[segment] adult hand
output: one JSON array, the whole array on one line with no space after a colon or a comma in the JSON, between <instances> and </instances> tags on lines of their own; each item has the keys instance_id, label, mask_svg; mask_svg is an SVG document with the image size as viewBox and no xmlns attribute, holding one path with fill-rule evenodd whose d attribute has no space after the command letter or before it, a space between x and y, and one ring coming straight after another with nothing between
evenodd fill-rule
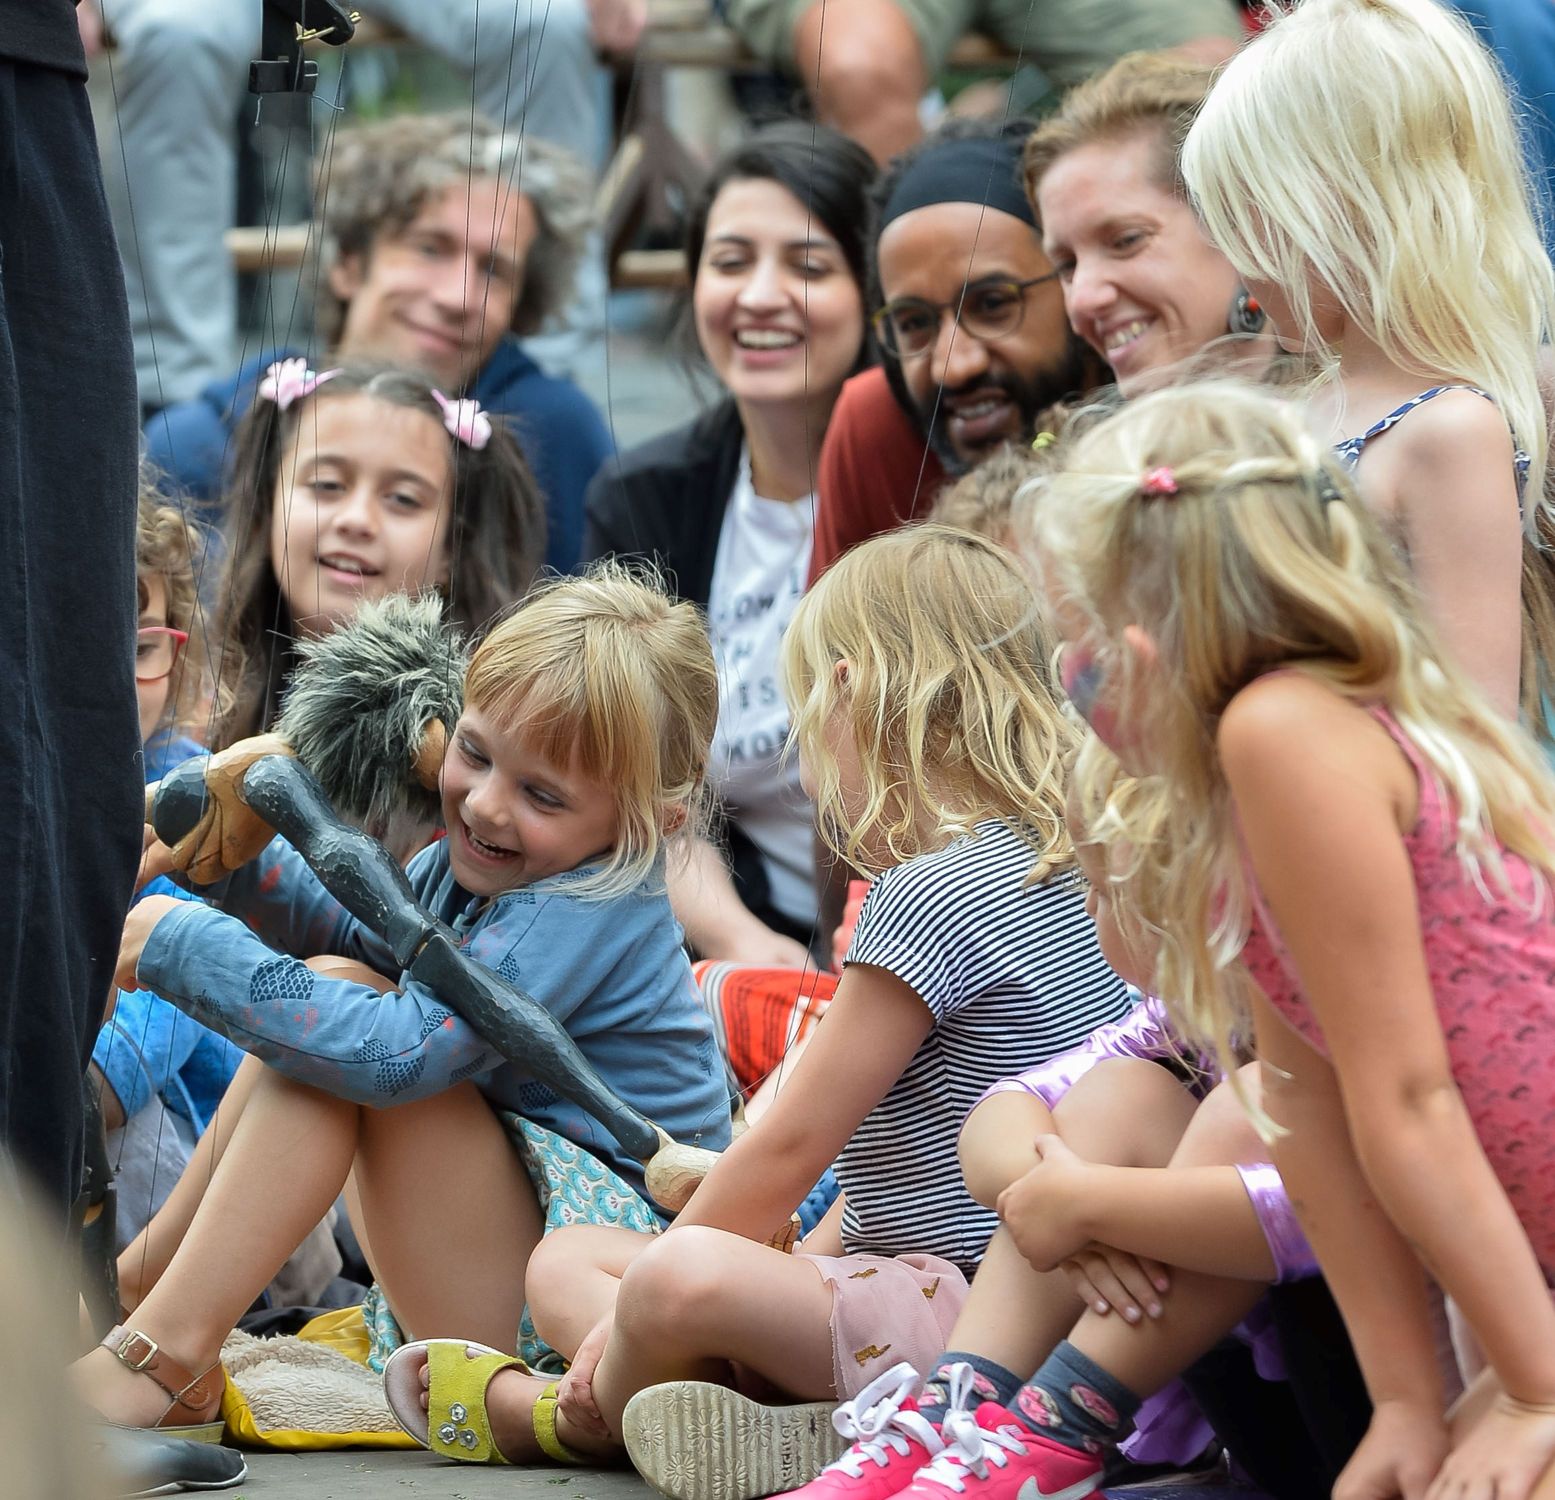
<instances>
[{"instance_id":1,"label":"adult hand","mask_svg":"<svg viewBox=\"0 0 1555 1500\"><path fill-rule=\"evenodd\" d=\"M581 1433L606 1441L613 1441L614 1437L600 1413L592 1391L593 1376L607 1344L613 1320L613 1312L605 1315L582 1341L558 1387L558 1411L564 1419Z\"/></svg>"},{"instance_id":2,"label":"adult hand","mask_svg":"<svg viewBox=\"0 0 1555 1500\"><path fill-rule=\"evenodd\" d=\"M592 40L599 50L613 54L629 54L635 50L647 24L647 0L586 0Z\"/></svg>"},{"instance_id":3,"label":"adult hand","mask_svg":"<svg viewBox=\"0 0 1555 1500\"><path fill-rule=\"evenodd\" d=\"M1540 1478L1548 1473L1555 1458L1555 1404L1526 1405L1502 1393L1443 1464L1426 1493L1426 1500L1528 1500Z\"/></svg>"},{"instance_id":4,"label":"adult hand","mask_svg":"<svg viewBox=\"0 0 1555 1500\"><path fill-rule=\"evenodd\" d=\"M1065 1273L1077 1295L1099 1316L1115 1310L1129 1323L1137 1323L1145 1316L1158 1319L1164 1311L1162 1300L1170 1286L1167 1268L1161 1264L1103 1244L1093 1242L1074 1256L1062 1262L1060 1269Z\"/></svg>"},{"instance_id":5,"label":"adult hand","mask_svg":"<svg viewBox=\"0 0 1555 1500\"><path fill-rule=\"evenodd\" d=\"M1426 1407L1405 1402L1384 1400L1377 1404L1366 1435L1335 1484L1331 1500L1424 1500L1435 1493L1432 1483L1448 1451L1448 1433L1442 1416Z\"/></svg>"},{"instance_id":6,"label":"adult hand","mask_svg":"<svg viewBox=\"0 0 1555 1500\"><path fill-rule=\"evenodd\" d=\"M133 991L141 987L137 977L138 966L145 946L158 922L171 911L178 909L186 904L174 897L153 895L144 898L133 907L126 918L114 979L119 989Z\"/></svg>"},{"instance_id":7,"label":"adult hand","mask_svg":"<svg viewBox=\"0 0 1555 1500\"><path fill-rule=\"evenodd\" d=\"M1036 1270L1051 1271L1086 1247L1092 1238L1080 1222L1080 1212L1088 1197L1088 1176L1093 1167L1074 1154L1057 1135L1038 1135L1033 1143L1038 1163L1002 1191L996 1201L996 1211L1024 1257Z\"/></svg>"}]
</instances>

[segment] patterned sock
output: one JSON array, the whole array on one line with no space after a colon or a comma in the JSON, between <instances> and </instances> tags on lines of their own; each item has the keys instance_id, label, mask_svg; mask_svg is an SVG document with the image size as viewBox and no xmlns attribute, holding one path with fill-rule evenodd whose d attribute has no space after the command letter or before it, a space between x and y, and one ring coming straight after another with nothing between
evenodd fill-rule
<instances>
[{"instance_id":1,"label":"patterned sock","mask_svg":"<svg viewBox=\"0 0 1555 1500\"><path fill-rule=\"evenodd\" d=\"M1017 1392L1009 1409L1027 1428L1065 1447L1094 1454L1115 1443L1125 1434L1142 1400L1066 1340L1060 1343L1036 1375Z\"/></svg>"},{"instance_id":2,"label":"patterned sock","mask_svg":"<svg viewBox=\"0 0 1555 1500\"><path fill-rule=\"evenodd\" d=\"M966 1362L974 1371L973 1386L974 1404L979 1401L993 1401L1006 1405L1021 1386L1021 1377L988 1358L972 1353L947 1351L929 1376L917 1399L918 1409L928 1420L938 1425L948 1409L950 1400L949 1383L951 1365Z\"/></svg>"}]
</instances>

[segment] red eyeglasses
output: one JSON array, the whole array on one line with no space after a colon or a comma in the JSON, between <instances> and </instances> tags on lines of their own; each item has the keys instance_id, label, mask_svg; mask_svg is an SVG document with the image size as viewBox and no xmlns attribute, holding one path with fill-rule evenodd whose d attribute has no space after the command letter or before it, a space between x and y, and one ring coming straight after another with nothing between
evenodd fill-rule
<instances>
[{"instance_id":1,"label":"red eyeglasses","mask_svg":"<svg viewBox=\"0 0 1555 1500\"><path fill-rule=\"evenodd\" d=\"M153 683L163 680L171 674L176 664L179 653L188 640L188 632L164 625L138 628L135 664L135 676L138 683Z\"/></svg>"}]
</instances>

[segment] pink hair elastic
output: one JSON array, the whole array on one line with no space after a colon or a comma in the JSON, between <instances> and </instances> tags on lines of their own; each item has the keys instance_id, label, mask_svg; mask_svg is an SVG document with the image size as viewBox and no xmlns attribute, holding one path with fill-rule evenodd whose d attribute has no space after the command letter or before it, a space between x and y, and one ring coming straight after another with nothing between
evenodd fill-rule
<instances>
[{"instance_id":1,"label":"pink hair elastic","mask_svg":"<svg viewBox=\"0 0 1555 1500\"><path fill-rule=\"evenodd\" d=\"M442 411L445 428L454 438L474 450L483 450L489 441L492 433L492 424L488 415L473 398L451 399L435 388L430 392Z\"/></svg>"},{"instance_id":2,"label":"pink hair elastic","mask_svg":"<svg viewBox=\"0 0 1555 1500\"><path fill-rule=\"evenodd\" d=\"M1147 471L1141 481L1140 490L1143 495L1154 497L1168 497L1178 494L1178 486L1173 469L1167 466L1160 466Z\"/></svg>"},{"instance_id":3,"label":"pink hair elastic","mask_svg":"<svg viewBox=\"0 0 1555 1500\"><path fill-rule=\"evenodd\" d=\"M296 401L310 395L321 385L340 373L338 368L319 373L311 370L303 357L294 357L270 364L258 388L258 396L273 402L281 411L285 411Z\"/></svg>"}]
</instances>

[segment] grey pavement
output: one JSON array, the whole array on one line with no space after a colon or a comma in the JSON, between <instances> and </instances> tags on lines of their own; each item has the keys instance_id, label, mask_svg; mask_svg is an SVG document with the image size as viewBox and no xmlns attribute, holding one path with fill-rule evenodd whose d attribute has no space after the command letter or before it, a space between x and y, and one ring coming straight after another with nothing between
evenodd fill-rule
<instances>
[{"instance_id":1,"label":"grey pavement","mask_svg":"<svg viewBox=\"0 0 1555 1500\"><path fill-rule=\"evenodd\" d=\"M230 1495L268 1500L347 1500L370 1496L377 1500L462 1500L501 1494L511 1500L644 1500L655 1493L631 1471L461 1465L450 1464L424 1452L360 1452L301 1454L249 1453L249 1479Z\"/></svg>"},{"instance_id":2,"label":"grey pavement","mask_svg":"<svg viewBox=\"0 0 1555 1500\"><path fill-rule=\"evenodd\" d=\"M378 1500L472 1500L500 1494L511 1500L649 1500L655 1493L631 1471L540 1467L485 1467L449 1464L421 1451L301 1454L249 1453L249 1478L241 1488L228 1493L240 1500L348 1500L369 1496ZM1150 1485L1109 1492L1122 1500L1262 1500L1254 1491L1217 1484L1191 1487Z\"/></svg>"}]
</instances>

